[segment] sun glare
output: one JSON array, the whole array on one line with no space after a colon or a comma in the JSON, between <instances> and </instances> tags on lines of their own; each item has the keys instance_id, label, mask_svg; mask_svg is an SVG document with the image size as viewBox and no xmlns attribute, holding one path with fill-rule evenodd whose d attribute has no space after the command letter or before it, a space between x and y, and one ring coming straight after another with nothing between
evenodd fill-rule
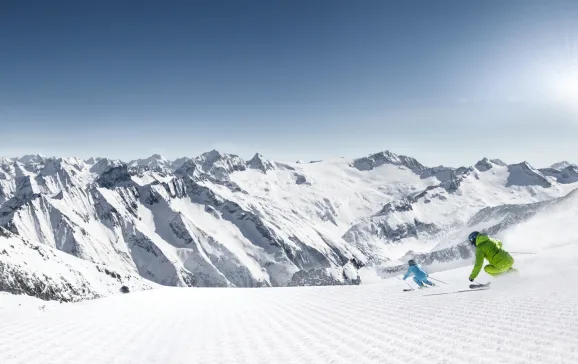
<instances>
[{"instance_id":1,"label":"sun glare","mask_svg":"<svg viewBox=\"0 0 578 364\"><path fill-rule=\"evenodd\" d=\"M569 46L566 47L563 57L559 59L550 67L546 73L546 81L549 86L546 91L553 100L552 101L556 103L578 115L578 40L574 40L573 42L569 42Z\"/></svg>"}]
</instances>

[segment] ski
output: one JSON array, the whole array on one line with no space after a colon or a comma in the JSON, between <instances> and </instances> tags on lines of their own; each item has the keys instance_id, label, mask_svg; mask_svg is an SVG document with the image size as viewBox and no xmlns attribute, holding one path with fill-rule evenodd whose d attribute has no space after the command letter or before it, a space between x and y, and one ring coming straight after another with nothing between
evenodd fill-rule
<instances>
[{"instance_id":1,"label":"ski","mask_svg":"<svg viewBox=\"0 0 578 364\"><path fill-rule=\"evenodd\" d=\"M421 287L421 290L425 289L434 288L438 286L426 286L428 285ZM411 289L407 288L402 290L405 292L414 291L417 289ZM416 290L420 290L420 288L419 288Z\"/></svg>"},{"instance_id":2,"label":"ski","mask_svg":"<svg viewBox=\"0 0 578 364\"><path fill-rule=\"evenodd\" d=\"M487 290L490 288L486 287L483 287L479 288L471 289L455 291L450 292L436 293L424 295L422 296L426 296L445 295L457 293L476 292L477 291Z\"/></svg>"},{"instance_id":3,"label":"ski","mask_svg":"<svg viewBox=\"0 0 578 364\"><path fill-rule=\"evenodd\" d=\"M485 284L470 284L469 287L471 289L488 288L490 287L491 282L489 282Z\"/></svg>"}]
</instances>

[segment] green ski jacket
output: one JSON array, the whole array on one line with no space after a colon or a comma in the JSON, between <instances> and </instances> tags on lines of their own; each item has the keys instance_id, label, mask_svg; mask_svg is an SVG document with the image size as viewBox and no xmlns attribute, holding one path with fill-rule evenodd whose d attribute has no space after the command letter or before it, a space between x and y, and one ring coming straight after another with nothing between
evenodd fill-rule
<instances>
[{"instance_id":1,"label":"green ski jacket","mask_svg":"<svg viewBox=\"0 0 578 364\"><path fill-rule=\"evenodd\" d=\"M482 269L484 258L488 260L491 265L498 267L504 265L511 265L513 262L513 258L509 253L502 249L502 244L499 240L491 238L483 234L479 234L476 239L475 244L476 246L475 263L473 270L470 276L470 279L475 279Z\"/></svg>"}]
</instances>

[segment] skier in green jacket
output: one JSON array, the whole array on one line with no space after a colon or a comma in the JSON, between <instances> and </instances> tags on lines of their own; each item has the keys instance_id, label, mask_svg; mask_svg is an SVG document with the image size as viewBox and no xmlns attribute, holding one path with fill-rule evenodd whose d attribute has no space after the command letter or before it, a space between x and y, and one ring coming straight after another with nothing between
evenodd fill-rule
<instances>
[{"instance_id":1,"label":"skier in green jacket","mask_svg":"<svg viewBox=\"0 0 578 364\"><path fill-rule=\"evenodd\" d=\"M493 276L499 275L508 271L513 270L514 259L509 253L502 249L502 244L499 240L490 238L486 235L475 231L468 236L468 240L476 247L475 264L469 278L470 282L473 282L480 272L485 258L490 263L484 267L485 272Z\"/></svg>"}]
</instances>

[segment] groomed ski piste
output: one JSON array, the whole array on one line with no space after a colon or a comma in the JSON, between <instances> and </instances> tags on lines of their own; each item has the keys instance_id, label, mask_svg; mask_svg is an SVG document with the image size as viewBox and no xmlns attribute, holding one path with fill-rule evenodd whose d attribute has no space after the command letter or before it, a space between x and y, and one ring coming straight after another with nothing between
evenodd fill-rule
<instances>
[{"instance_id":1,"label":"groomed ski piste","mask_svg":"<svg viewBox=\"0 0 578 364\"><path fill-rule=\"evenodd\" d=\"M24 304L13 304L17 297L0 296L0 364L17 364L182 363L382 363L578 363L578 243L559 246L541 250L538 254L518 256L516 265L521 273L495 279L482 274L477 281L492 282L490 289L470 291L468 278L471 266L432 274L449 284L421 290L402 292L408 286L397 277L359 286L273 288L163 288L71 304L52 304L41 301L40 310L27 296Z\"/></svg>"}]
</instances>

